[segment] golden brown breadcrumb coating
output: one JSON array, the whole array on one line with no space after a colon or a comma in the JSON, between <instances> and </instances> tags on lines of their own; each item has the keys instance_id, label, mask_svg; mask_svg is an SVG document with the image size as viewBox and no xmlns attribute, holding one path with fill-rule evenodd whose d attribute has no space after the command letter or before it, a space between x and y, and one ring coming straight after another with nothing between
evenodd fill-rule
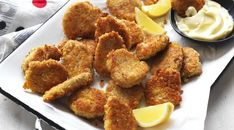
<instances>
[{"instance_id":1,"label":"golden brown breadcrumb coating","mask_svg":"<svg viewBox=\"0 0 234 130\"><path fill-rule=\"evenodd\" d=\"M109 81L108 84L106 91L108 97L112 96L116 96L117 97L125 102L133 109L138 107L141 101L141 100L143 97L144 96L143 89L142 85L137 85L131 88L124 88L120 87L115 84L114 83L113 81Z\"/></svg>"},{"instance_id":2,"label":"golden brown breadcrumb coating","mask_svg":"<svg viewBox=\"0 0 234 130\"><path fill-rule=\"evenodd\" d=\"M80 74L85 72L92 73L93 73L93 55L92 53L94 52L89 51L86 45L78 41L74 40L68 40L62 48L62 63L65 67L67 70L69 74L69 77L72 77Z\"/></svg>"},{"instance_id":3,"label":"golden brown breadcrumb coating","mask_svg":"<svg viewBox=\"0 0 234 130\"><path fill-rule=\"evenodd\" d=\"M186 17L185 12L186 14L186 10L189 9L187 8L191 6L196 7L194 8L198 11L202 8L205 3L205 0L172 0L172 5L173 9L177 12L176 13L182 17Z\"/></svg>"},{"instance_id":4,"label":"golden brown breadcrumb coating","mask_svg":"<svg viewBox=\"0 0 234 130\"><path fill-rule=\"evenodd\" d=\"M136 130L137 126L137 123L133 115L132 110L128 105L117 97L112 96L108 98L107 101L106 105L104 107L105 112L104 119L104 129L107 130Z\"/></svg>"},{"instance_id":5,"label":"golden brown breadcrumb coating","mask_svg":"<svg viewBox=\"0 0 234 130\"><path fill-rule=\"evenodd\" d=\"M80 74L70 78L67 80L51 88L50 90L46 91L44 95L43 96L43 100L46 102L50 102L57 99L68 95L80 88L89 85L93 80L92 75L89 73L82 73Z\"/></svg>"},{"instance_id":6,"label":"golden brown breadcrumb coating","mask_svg":"<svg viewBox=\"0 0 234 130\"><path fill-rule=\"evenodd\" d=\"M144 38L144 34L142 30L136 23L132 21L122 20L128 29L128 33L130 37L129 38L129 42L127 42L125 43L127 48L130 49L132 48L139 43L143 42Z\"/></svg>"},{"instance_id":7,"label":"golden brown breadcrumb coating","mask_svg":"<svg viewBox=\"0 0 234 130\"><path fill-rule=\"evenodd\" d=\"M134 21L135 19L135 7L136 7L140 8L141 6L141 1L139 0L107 0L107 7L112 15L113 15L120 19L126 19L124 20Z\"/></svg>"},{"instance_id":8,"label":"golden brown breadcrumb coating","mask_svg":"<svg viewBox=\"0 0 234 130\"><path fill-rule=\"evenodd\" d=\"M109 76L110 74L111 73L107 70L106 63L108 53L112 51L113 50L119 49L121 48L125 48L124 42L121 36L116 32L112 31L113 32L106 33L102 35L98 38L98 43L97 48L95 53L94 68L95 68L97 73L101 76Z\"/></svg>"},{"instance_id":9,"label":"golden brown breadcrumb coating","mask_svg":"<svg viewBox=\"0 0 234 130\"><path fill-rule=\"evenodd\" d=\"M70 108L76 115L87 118L91 118L102 117L104 114L104 106L106 103L106 97L105 93L101 90L99 90L95 88L86 87L80 90L79 90L73 94L71 96L69 99L69 104Z\"/></svg>"},{"instance_id":10,"label":"golden brown breadcrumb coating","mask_svg":"<svg viewBox=\"0 0 234 130\"><path fill-rule=\"evenodd\" d=\"M43 94L43 93L51 88L56 85L64 81L68 78L68 74L66 70L63 65L54 60L50 59L49 60L43 61L31 61L29 64L29 66L25 74L25 78L24 89L30 89L34 92Z\"/></svg>"},{"instance_id":11,"label":"golden brown breadcrumb coating","mask_svg":"<svg viewBox=\"0 0 234 130\"><path fill-rule=\"evenodd\" d=\"M115 84L121 87L125 88L129 88L140 83L146 76L146 75L149 70L149 68L146 62L142 61L141 61L133 54L125 49L120 49L113 51L108 54L107 65L106 63L108 70L110 70L112 80L116 83Z\"/></svg>"},{"instance_id":12,"label":"golden brown breadcrumb coating","mask_svg":"<svg viewBox=\"0 0 234 130\"><path fill-rule=\"evenodd\" d=\"M22 65L23 72L25 73L25 72L28 68L30 62L33 61L41 61L50 59L59 60L61 56L61 52L54 46L50 45L45 45L38 47L31 49L31 50L27 56L26 57Z\"/></svg>"},{"instance_id":13,"label":"golden brown breadcrumb coating","mask_svg":"<svg viewBox=\"0 0 234 130\"><path fill-rule=\"evenodd\" d=\"M180 73L176 70L169 68L167 69L158 69L156 73L147 81L146 87L144 93L145 91L145 97L147 106L148 105L155 105L164 103L169 102L173 103L175 106L179 105L181 100L182 100L181 95L181 82Z\"/></svg>"},{"instance_id":14,"label":"golden brown breadcrumb coating","mask_svg":"<svg viewBox=\"0 0 234 130\"><path fill-rule=\"evenodd\" d=\"M177 70L179 72L180 72L182 65L183 59L183 55L182 48L179 44L175 43L171 43L168 47L162 54L163 55L157 55L159 56L155 57L152 69L152 72L155 73L158 69L163 68L171 68Z\"/></svg>"},{"instance_id":15,"label":"golden brown breadcrumb coating","mask_svg":"<svg viewBox=\"0 0 234 130\"><path fill-rule=\"evenodd\" d=\"M146 5L150 5L154 4L158 2L158 0L143 0L145 6Z\"/></svg>"},{"instance_id":16,"label":"golden brown breadcrumb coating","mask_svg":"<svg viewBox=\"0 0 234 130\"><path fill-rule=\"evenodd\" d=\"M148 59L153 56L154 56L159 52L165 49L166 49L166 47L170 44L169 39L169 37L164 34L162 35L154 35L146 36L144 41L141 43L137 44L136 49L136 54L140 60L144 60Z\"/></svg>"},{"instance_id":17,"label":"golden brown breadcrumb coating","mask_svg":"<svg viewBox=\"0 0 234 130\"><path fill-rule=\"evenodd\" d=\"M108 16L106 17L102 17L98 19L96 24L97 28L95 34L96 39L102 35L109 32L113 31L118 32L121 37L122 37L127 48L130 49L135 45L138 43L142 42L144 37L143 32L140 28L136 23L124 20L120 20L112 16Z\"/></svg>"},{"instance_id":18,"label":"golden brown breadcrumb coating","mask_svg":"<svg viewBox=\"0 0 234 130\"><path fill-rule=\"evenodd\" d=\"M99 9L95 7L91 4L88 2L82 2L78 1L70 6L66 11L63 17L63 27L64 33L67 37L69 39L75 39L78 37L83 37L81 38L88 37L94 37L95 29L96 29L95 24L96 20L100 17L104 16L105 14Z\"/></svg>"},{"instance_id":19,"label":"golden brown breadcrumb coating","mask_svg":"<svg viewBox=\"0 0 234 130\"><path fill-rule=\"evenodd\" d=\"M181 72L181 76L183 81L186 82L192 77L200 75L202 72L202 68L199 56L201 55L198 52L192 48L188 47L184 47L186 48L183 48L183 54L184 58L182 67Z\"/></svg>"}]
</instances>

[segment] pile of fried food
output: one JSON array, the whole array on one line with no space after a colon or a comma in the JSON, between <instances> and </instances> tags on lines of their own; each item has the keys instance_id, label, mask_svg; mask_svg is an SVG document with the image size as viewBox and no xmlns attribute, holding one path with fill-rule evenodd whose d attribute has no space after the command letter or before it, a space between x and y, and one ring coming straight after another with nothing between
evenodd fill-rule
<instances>
[{"instance_id":1,"label":"pile of fried food","mask_svg":"<svg viewBox=\"0 0 234 130\"><path fill-rule=\"evenodd\" d=\"M174 42L170 42L169 37L165 34L159 35L155 35L144 33L134 20L134 8L139 6L138 0L107 0L107 5L112 15L103 12L99 9L88 2L77 2L70 6L65 13L63 19L63 29L67 39L62 41L56 45L45 45L32 49L25 59L22 68L25 75L25 80L24 88L36 93L43 94L43 101L50 102L63 97L69 97L69 107L78 116L90 119L104 116L104 128L107 130L136 130L137 124L131 110L138 107L143 97L145 97L146 105L152 105L161 104L167 102L172 102L175 106L179 105L182 99L181 81L188 81L190 78L201 74L201 64L199 60L199 53L193 49L188 47L183 48L178 44ZM90 87L94 80L94 75L95 71L101 77L110 77L106 91ZM128 8L120 8L122 5L128 5ZM146 77L151 67L151 74ZM150 61L154 62L149 65Z\"/></svg>"}]
</instances>

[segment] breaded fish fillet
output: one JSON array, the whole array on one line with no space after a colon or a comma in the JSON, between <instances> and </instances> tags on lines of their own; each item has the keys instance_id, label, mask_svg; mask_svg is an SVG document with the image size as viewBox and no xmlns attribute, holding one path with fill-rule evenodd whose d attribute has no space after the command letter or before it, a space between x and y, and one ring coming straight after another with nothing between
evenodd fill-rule
<instances>
[{"instance_id":1,"label":"breaded fish fillet","mask_svg":"<svg viewBox=\"0 0 234 130\"><path fill-rule=\"evenodd\" d=\"M97 28L95 34L96 39L102 35L109 32L113 31L118 32L121 37L122 37L127 48L130 49L135 45L138 43L142 42L144 37L143 33L139 26L136 23L127 21L125 20L120 20L116 18L111 16L106 16L108 17L102 17L98 19L96 24Z\"/></svg>"},{"instance_id":2,"label":"breaded fish fillet","mask_svg":"<svg viewBox=\"0 0 234 130\"><path fill-rule=\"evenodd\" d=\"M137 123L133 115L132 110L128 105L117 97L112 96L110 97L109 97L106 104L104 108L105 112L104 119L104 126L105 130L136 130L137 126Z\"/></svg>"},{"instance_id":3,"label":"breaded fish fillet","mask_svg":"<svg viewBox=\"0 0 234 130\"><path fill-rule=\"evenodd\" d=\"M154 4L158 2L158 0L143 0L145 6L146 5L150 5Z\"/></svg>"},{"instance_id":4,"label":"breaded fish fillet","mask_svg":"<svg viewBox=\"0 0 234 130\"><path fill-rule=\"evenodd\" d=\"M130 36L129 42L127 42L125 43L128 49L131 49L132 48L139 43L143 42L144 38L144 34L142 30L136 23L132 21L122 20L128 29L128 32Z\"/></svg>"},{"instance_id":5,"label":"breaded fish fillet","mask_svg":"<svg viewBox=\"0 0 234 130\"><path fill-rule=\"evenodd\" d=\"M91 39L81 39L77 41L85 45L86 47L87 45L87 48L88 52L94 55L95 54L95 50L97 45L97 42L95 40ZM59 42L57 46L60 51L62 52L63 48L68 41L69 44L70 40L61 40L63 41Z\"/></svg>"},{"instance_id":6,"label":"breaded fish fillet","mask_svg":"<svg viewBox=\"0 0 234 130\"><path fill-rule=\"evenodd\" d=\"M85 72L92 73L93 73L93 55L91 51L89 51L86 45L78 41L74 40L68 40L62 48L62 63L65 67L67 70L69 74L69 77L72 77L80 74Z\"/></svg>"},{"instance_id":7,"label":"breaded fish fillet","mask_svg":"<svg viewBox=\"0 0 234 130\"><path fill-rule=\"evenodd\" d=\"M121 36L116 32L112 31L113 32L106 33L99 37L98 42L97 48L95 53L94 68L95 68L97 73L102 76L109 76L110 74L111 73L107 70L106 63L108 53L112 51L113 50L119 49L121 48L125 48L124 42Z\"/></svg>"},{"instance_id":8,"label":"breaded fish fillet","mask_svg":"<svg viewBox=\"0 0 234 130\"><path fill-rule=\"evenodd\" d=\"M80 74L70 78L67 80L51 88L50 90L46 91L44 95L43 96L43 100L46 102L50 102L57 99L68 95L80 88L89 85L92 81L92 75L89 73L82 73Z\"/></svg>"},{"instance_id":9,"label":"breaded fish fillet","mask_svg":"<svg viewBox=\"0 0 234 130\"><path fill-rule=\"evenodd\" d=\"M106 15L99 9L95 7L91 4L88 2L77 2L73 4L66 10L66 11L63 17L63 27L64 33L67 37L69 39L75 39L78 37L83 37L81 38L88 37L93 37L95 32L96 26L95 28L95 23L98 18Z\"/></svg>"},{"instance_id":10,"label":"breaded fish fillet","mask_svg":"<svg viewBox=\"0 0 234 130\"><path fill-rule=\"evenodd\" d=\"M126 19L124 20L134 21L135 19L135 7L136 7L140 8L141 6L141 1L139 0L107 0L107 7L112 15L113 15L120 19Z\"/></svg>"},{"instance_id":11,"label":"breaded fish fillet","mask_svg":"<svg viewBox=\"0 0 234 130\"><path fill-rule=\"evenodd\" d=\"M200 75L202 72L202 68L199 56L201 55L198 52L192 48L188 47L184 47L186 48L183 48L183 54L184 58L182 67L181 72L181 76L183 81L186 82L190 79L189 78Z\"/></svg>"},{"instance_id":12,"label":"breaded fish fillet","mask_svg":"<svg viewBox=\"0 0 234 130\"><path fill-rule=\"evenodd\" d=\"M129 88L134 86L138 84L145 78L147 73L149 70L149 68L146 62L142 61L141 61L133 54L125 49L119 49L114 51L113 51L108 54L107 66L108 70L110 70L112 80L113 80L115 84L121 87L125 88Z\"/></svg>"},{"instance_id":13,"label":"breaded fish fillet","mask_svg":"<svg viewBox=\"0 0 234 130\"><path fill-rule=\"evenodd\" d=\"M133 109L138 107L141 101L141 100L143 97L144 96L143 89L142 85L137 85L131 88L122 88L116 85L113 81L109 81L108 84L106 91L107 95L107 97L114 96L115 96L122 100L126 103Z\"/></svg>"},{"instance_id":14,"label":"breaded fish fillet","mask_svg":"<svg viewBox=\"0 0 234 130\"><path fill-rule=\"evenodd\" d=\"M146 104L149 105L155 105L164 103L169 102L173 103L175 106L179 105L181 100L182 100L181 95L181 82L180 73L176 70L169 68L167 69L159 69L147 82L145 90L145 94Z\"/></svg>"},{"instance_id":15,"label":"breaded fish fillet","mask_svg":"<svg viewBox=\"0 0 234 130\"><path fill-rule=\"evenodd\" d=\"M25 80L26 80L23 87L25 88L23 89L30 89L34 92L43 94L43 93L51 88L56 85L68 79L68 74L64 66L56 61L51 59L48 60L42 61L31 61L29 64L29 66L25 74Z\"/></svg>"},{"instance_id":16,"label":"breaded fish fillet","mask_svg":"<svg viewBox=\"0 0 234 130\"><path fill-rule=\"evenodd\" d=\"M136 54L140 60L144 60L148 59L153 56L154 56L159 52L165 49L166 49L166 47L170 44L169 39L169 37L164 34L162 35L146 36L144 41L136 46Z\"/></svg>"},{"instance_id":17,"label":"breaded fish fillet","mask_svg":"<svg viewBox=\"0 0 234 130\"><path fill-rule=\"evenodd\" d=\"M106 97L105 93L101 90L94 88L87 87L80 90L79 90L73 94L72 95L69 99L69 104L70 108L76 115L87 118L91 118L102 117L104 114L104 106L106 103Z\"/></svg>"},{"instance_id":18,"label":"breaded fish fillet","mask_svg":"<svg viewBox=\"0 0 234 130\"><path fill-rule=\"evenodd\" d=\"M95 51L97 46L97 42L95 40L91 39L80 39L82 40L77 40L80 42L86 45L88 52L94 55L95 55Z\"/></svg>"},{"instance_id":19,"label":"breaded fish fillet","mask_svg":"<svg viewBox=\"0 0 234 130\"><path fill-rule=\"evenodd\" d=\"M176 13L182 17L186 17L186 14L185 16L186 10L189 9L187 8L191 6L195 7L196 11L197 9L197 12L202 8L205 3L205 0L172 0L172 5L173 9L177 12Z\"/></svg>"},{"instance_id":20,"label":"breaded fish fillet","mask_svg":"<svg viewBox=\"0 0 234 130\"><path fill-rule=\"evenodd\" d=\"M171 68L177 70L179 72L180 72L182 65L183 59L183 55L182 48L179 44L175 43L171 43L168 47L167 50L166 50L161 54L163 55L160 55L156 57L155 57L152 69L152 72L155 73L158 69L163 68Z\"/></svg>"},{"instance_id":21,"label":"breaded fish fillet","mask_svg":"<svg viewBox=\"0 0 234 130\"><path fill-rule=\"evenodd\" d=\"M62 56L60 51L54 46L50 45L45 45L35 48L33 48L29 53L25 59L22 65L23 72L25 73L25 72L28 68L30 62L33 61L41 61L50 59L59 60L61 56Z\"/></svg>"}]
</instances>

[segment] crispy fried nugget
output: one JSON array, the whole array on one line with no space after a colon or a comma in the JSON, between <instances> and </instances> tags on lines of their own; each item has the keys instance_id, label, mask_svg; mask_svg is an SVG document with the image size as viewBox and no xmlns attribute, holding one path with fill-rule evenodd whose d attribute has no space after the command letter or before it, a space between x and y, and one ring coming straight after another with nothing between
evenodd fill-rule
<instances>
[{"instance_id":1,"label":"crispy fried nugget","mask_svg":"<svg viewBox=\"0 0 234 130\"><path fill-rule=\"evenodd\" d=\"M95 40L91 39L80 39L82 40L78 40L78 42L83 43L86 47L87 45L87 48L88 52L94 55L95 54L95 50L97 45L97 42ZM68 41L69 43L69 40L62 40L62 41L57 44L59 45L57 45L59 50L62 52L63 48Z\"/></svg>"},{"instance_id":2,"label":"crispy fried nugget","mask_svg":"<svg viewBox=\"0 0 234 130\"><path fill-rule=\"evenodd\" d=\"M108 57L107 64L106 63L108 70L110 70L112 80L116 83L115 84L121 87L125 88L129 88L134 86L138 84L145 78L147 73L149 70L149 68L146 62L142 61L141 61L133 54L129 52L125 49L118 49L118 50L110 52L107 57Z\"/></svg>"},{"instance_id":3,"label":"crispy fried nugget","mask_svg":"<svg viewBox=\"0 0 234 130\"><path fill-rule=\"evenodd\" d=\"M45 102L49 102L62 97L66 96L80 88L88 85L93 81L92 76L91 74L86 72L87 73L82 73L73 77L72 77L65 81L51 88L50 90L46 91L44 95L43 94L43 99Z\"/></svg>"},{"instance_id":4,"label":"crispy fried nugget","mask_svg":"<svg viewBox=\"0 0 234 130\"><path fill-rule=\"evenodd\" d=\"M205 0L172 0L172 5L173 9L177 12L176 13L182 17L186 17L185 12L186 14L186 10L189 9L187 8L191 6L196 7L194 8L198 11L202 8L205 3Z\"/></svg>"},{"instance_id":5,"label":"crispy fried nugget","mask_svg":"<svg viewBox=\"0 0 234 130\"><path fill-rule=\"evenodd\" d=\"M93 59L93 54L88 49L86 45L78 41L74 40L68 40L62 48L62 64L64 65L68 72L69 73L69 77L72 77L80 74L85 72L92 73L93 73L93 67L92 69Z\"/></svg>"},{"instance_id":6,"label":"crispy fried nugget","mask_svg":"<svg viewBox=\"0 0 234 130\"><path fill-rule=\"evenodd\" d=\"M132 112L132 109L124 102L117 97L113 96L109 97L105 106L104 107L105 112L104 119L104 126L105 130L136 130L137 126L137 124Z\"/></svg>"},{"instance_id":7,"label":"crispy fried nugget","mask_svg":"<svg viewBox=\"0 0 234 130\"><path fill-rule=\"evenodd\" d=\"M147 105L154 105L161 104L166 102L170 102L174 104L175 106L179 105L181 100L182 100L181 95L181 81L180 74L178 71L171 68L167 68L169 69L159 69L147 82L147 83L144 93L145 91L145 97Z\"/></svg>"},{"instance_id":8,"label":"crispy fried nugget","mask_svg":"<svg viewBox=\"0 0 234 130\"><path fill-rule=\"evenodd\" d=\"M122 20L126 26L127 26L129 35L130 35L129 42L127 42L125 43L128 49L130 49L139 43L143 42L144 38L144 34L142 30L136 23L132 21L132 22L126 20Z\"/></svg>"},{"instance_id":9,"label":"crispy fried nugget","mask_svg":"<svg viewBox=\"0 0 234 130\"><path fill-rule=\"evenodd\" d=\"M158 0L143 0L144 4L146 5L150 5L154 4L158 2Z\"/></svg>"},{"instance_id":10,"label":"crispy fried nugget","mask_svg":"<svg viewBox=\"0 0 234 130\"><path fill-rule=\"evenodd\" d=\"M105 16L105 14L99 9L95 7L91 4L88 2L76 2L68 8L63 17L63 28L64 32L68 39L75 39L78 37L93 37L96 29L95 24L96 20L100 17Z\"/></svg>"},{"instance_id":11,"label":"crispy fried nugget","mask_svg":"<svg viewBox=\"0 0 234 130\"><path fill-rule=\"evenodd\" d=\"M93 55L95 55L95 51L97 46L97 42L95 40L91 39L82 39L78 41L86 45L87 47L88 52L92 54Z\"/></svg>"},{"instance_id":12,"label":"crispy fried nugget","mask_svg":"<svg viewBox=\"0 0 234 130\"><path fill-rule=\"evenodd\" d=\"M106 90L107 95L108 97L112 96L116 96L117 97L125 102L133 109L138 107L141 101L141 100L143 97L144 96L143 89L142 85L137 85L131 88L122 88L116 85L113 81L109 81L108 86Z\"/></svg>"},{"instance_id":13,"label":"crispy fried nugget","mask_svg":"<svg viewBox=\"0 0 234 130\"><path fill-rule=\"evenodd\" d=\"M64 81L68 78L68 74L66 70L63 65L54 60L50 59L49 60L43 61L31 61L29 64L29 66L25 74L25 80L24 89L30 89L34 92L40 93L44 94L43 93L51 88L56 85Z\"/></svg>"},{"instance_id":14,"label":"crispy fried nugget","mask_svg":"<svg viewBox=\"0 0 234 130\"><path fill-rule=\"evenodd\" d=\"M163 35L159 35L149 36L145 37L145 39L142 43L138 44L137 43L136 50L136 54L140 60L144 60L148 59L153 56L154 56L159 52L165 49L166 49L166 47L170 44L169 39L169 37L164 34Z\"/></svg>"},{"instance_id":15,"label":"crispy fried nugget","mask_svg":"<svg viewBox=\"0 0 234 130\"><path fill-rule=\"evenodd\" d=\"M93 88L87 87L80 90L79 90L72 95L69 99L69 104L70 108L76 115L87 118L91 118L100 117L104 115L104 106L106 103L106 97L105 93L101 90L100 90Z\"/></svg>"},{"instance_id":16,"label":"crispy fried nugget","mask_svg":"<svg viewBox=\"0 0 234 130\"><path fill-rule=\"evenodd\" d=\"M106 16L108 17L102 17L98 19L96 24L97 28L95 33L95 37L97 38L104 34L109 32L114 31L119 33L123 39L127 48L129 49L131 48L138 43L142 42L144 37L143 33L139 26L136 23L127 21L125 20L119 20L114 17L110 16Z\"/></svg>"},{"instance_id":17,"label":"crispy fried nugget","mask_svg":"<svg viewBox=\"0 0 234 130\"><path fill-rule=\"evenodd\" d=\"M112 15L113 15L120 19L126 19L124 20L134 21L135 19L135 7L136 7L140 8L141 6L141 1L139 0L107 0L107 7Z\"/></svg>"},{"instance_id":18,"label":"crispy fried nugget","mask_svg":"<svg viewBox=\"0 0 234 130\"><path fill-rule=\"evenodd\" d=\"M50 59L59 60L61 56L61 52L54 46L48 45L44 45L36 48L33 48L29 53L25 59L22 65L23 72L25 73L29 66L29 63L32 61L41 61Z\"/></svg>"},{"instance_id":19,"label":"crispy fried nugget","mask_svg":"<svg viewBox=\"0 0 234 130\"><path fill-rule=\"evenodd\" d=\"M182 48L179 44L175 43L171 43L168 47L167 50L165 50L162 54L155 58L155 60L153 64L152 72L155 73L158 69L163 68L171 68L177 70L179 72L180 72L182 65L183 59L183 55Z\"/></svg>"},{"instance_id":20,"label":"crispy fried nugget","mask_svg":"<svg viewBox=\"0 0 234 130\"><path fill-rule=\"evenodd\" d=\"M112 31L113 32L106 33L99 37L97 48L95 54L94 66L98 74L102 76L109 76L110 74L110 73L107 69L106 64L107 56L110 51L122 48L125 48L124 42L121 36L116 32Z\"/></svg>"},{"instance_id":21,"label":"crispy fried nugget","mask_svg":"<svg viewBox=\"0 0 234 130\"><path fill-rule=\"evenodd\" d=\"M186 48L183 48L183 52L184 58L182 67L181 71L181 75L184 82L186 82L190 79L189 78L200 75L202 73L202 69L200 59L199 57L200 55L197 51L192 48L188 47L184 47Z\"/></svg>"}]
</instances>

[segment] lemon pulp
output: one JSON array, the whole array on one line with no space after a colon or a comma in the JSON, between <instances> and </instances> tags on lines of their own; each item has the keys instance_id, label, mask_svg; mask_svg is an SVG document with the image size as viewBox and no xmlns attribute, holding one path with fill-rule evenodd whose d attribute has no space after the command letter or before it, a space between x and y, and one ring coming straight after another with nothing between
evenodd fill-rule
<instances>
[{"instance_id":1,"label":"lemon pulp","mask_svg":"<svg viewBox=\"0 0 234 130\"><path fill-rule=\"evenodd\" d=\"M169 103L159 104L161 105L150 106L133 110L133 113L139 125L139 126L144 127L151 127L164 122L169 118L171 114L174 109L174 105L172 103L168 102Z\"/></svg>"},{"instance_id":2,"label":"lemon pulp","mask_svg":"<svg viewBox=\"0 0 234 130\"><path fill-rule=\"evenodd\" d=\"M160 0L155 4L147 6L142 6L142 11L146 13L148 15L152 17L159 17L167 13L171 8L171 0Z\"/></svg>"},{"instance_id":3,"label":"lemon pulp","mask_svg":"<svg viewBox=\"0 0 234 130\"><path fill-rule=\"evenodd\" d=\"M140 10L141 9L135 8L135 15L137 24L146 32L154 35L158 34L162 34L166 32L165 31L164 28L155 22Z\"/></svg>"}]
</instances>

